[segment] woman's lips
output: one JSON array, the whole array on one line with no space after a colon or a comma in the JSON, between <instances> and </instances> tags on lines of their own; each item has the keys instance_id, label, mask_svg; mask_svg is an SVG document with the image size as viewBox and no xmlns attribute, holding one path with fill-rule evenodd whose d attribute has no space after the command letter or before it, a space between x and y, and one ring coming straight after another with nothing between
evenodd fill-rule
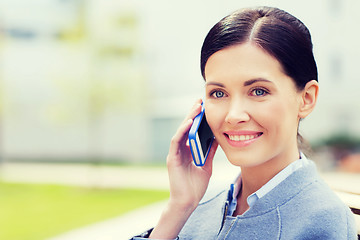
<instances>
[{"instance_id":1,"label":"woman's lips","mask_svg":"<svg viewBox=\"0 0 360 240\"><path fill-rule=\"evenodd\" d=\"M254 142L263 134L262 132L248 131L233 131L229 132L225 132L224 134L228 142L231 146L238 147L244 147L249 145Z\"/></svg>"}]
</instances>

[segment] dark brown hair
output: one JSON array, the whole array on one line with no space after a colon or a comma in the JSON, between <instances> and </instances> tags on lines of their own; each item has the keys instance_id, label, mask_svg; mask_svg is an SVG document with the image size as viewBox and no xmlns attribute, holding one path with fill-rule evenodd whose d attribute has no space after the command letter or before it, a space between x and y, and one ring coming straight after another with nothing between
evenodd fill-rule
<instances>
[{"instance_id":1,"label":"dark brown hair","mask_svg":"<svg viewBox=\"0 0 360 240\"><path fill-rule=\"evenodd\" d=\"M204 79L206 79L205 72L205 66L211 55L225 48L239 44L250 42L254 43L279 61L285 74L292 78L298 90L304 89L306 83L312 80L318 81L318 75L317 68L313 53L313 47L310 33L307 27L298 19L292 15L280 9L271 7L259 7L251 8L241 9L227 16L214 25L205 38L201 51L201 72ZM311 147L302 136L298 133L297 137L298 143L298 147L303 151L311 154Z\"/></svg>"},{"instance_id":2,"label":"dark brown hair","mask_svg":"<svg viewBox=\"0 0 360 240\"><path fill-rule=\"evenodd\" d=\"M256 44L278 60L282 66L285 74L292 78L299 90L303 89L308 81L314 80L318 80L317 66L313 54L313 48L310 34L308 29L300 20L288 13L277 8L267 7L257 7L238 10L222 19L210 30L205 39L201 51L201 72L205 80L205 66L210 56L218 51L231 46L247 42L252 42Z\"/></svg>"}]
</instances>

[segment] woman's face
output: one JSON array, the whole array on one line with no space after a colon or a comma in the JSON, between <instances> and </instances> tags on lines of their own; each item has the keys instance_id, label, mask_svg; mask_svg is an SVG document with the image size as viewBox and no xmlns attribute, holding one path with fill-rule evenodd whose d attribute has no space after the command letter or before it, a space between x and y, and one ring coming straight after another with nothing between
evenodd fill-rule
<instances>
[{"instance_id":1,"label":"woman's face","mask_svg":"<svg viewBox=\"0 0 360 240\"><path fill-rule=\"evenodd\" d=\"M293 80L283 72L281 65L276 59L252 43L245 43L223 49L215 53L209 58L205 68L206 88L205 109L207 120L217 140L231 163L238 166L247 167L257 166L269 161L286 162L296 160L299 156L297 145L297 131L299 119L299 111L301 99L301 91L297 91Z\"/></svg>"}]
</instances>

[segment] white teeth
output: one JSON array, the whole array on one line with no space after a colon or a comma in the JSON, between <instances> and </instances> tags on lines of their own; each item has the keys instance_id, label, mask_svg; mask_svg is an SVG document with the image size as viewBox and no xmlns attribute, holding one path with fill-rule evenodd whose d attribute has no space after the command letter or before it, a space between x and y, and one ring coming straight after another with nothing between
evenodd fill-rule
<instances>
[{"instance_id":1,"label":"white teeth","mask_svg":"<svg viewBox=\"0 0 360 240\"><path fill-rule=\"evenodd\" d=\"M258 134L256 135L228 135L230 140L235 141L245 141L253 139L258 136L260 135Z\"/></svg>"}]
</instances>

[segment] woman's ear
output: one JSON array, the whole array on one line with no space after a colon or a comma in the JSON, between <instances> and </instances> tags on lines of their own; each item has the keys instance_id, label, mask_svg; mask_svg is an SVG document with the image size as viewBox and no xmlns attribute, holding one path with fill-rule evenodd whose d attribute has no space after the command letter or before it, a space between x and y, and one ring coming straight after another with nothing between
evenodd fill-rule
<instances>
[{"instance_id":1,"label":"woman's ear","mask_svg":"<svg viewBox=\"0 0 360 240\"><path fill-rule=\"evenodd\" d=\"M319 88L318 82L316 80L312 80L307 83L305 87L301 92L301 100L299 108L299 118L304 118L310 114L313 110L315 107L317 100Z\"/></svg>"}]
</instances>

